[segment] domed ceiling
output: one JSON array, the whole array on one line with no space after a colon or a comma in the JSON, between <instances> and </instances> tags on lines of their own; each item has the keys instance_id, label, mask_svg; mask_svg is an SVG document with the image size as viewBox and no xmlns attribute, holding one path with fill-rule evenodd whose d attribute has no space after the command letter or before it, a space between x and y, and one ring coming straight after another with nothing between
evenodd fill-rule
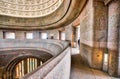
<instances>
[{"instance_id":1,"label":"domed ceiling","mask_svg":"<svg viewBox=\"0 0 120 79\"><path fill-rule=\"evenodd\" d=\"M79 15L85 5L87 1L88 0L0 0L0 29L11 29L28 30L40 30L49 29L53 29L65 26L69 24L75 20Z\"/></svg>"},{"instance_id":2,"label":"domed ceiling","mask_svg":"<svg viewBox=\"0 0 120 79\"><path fill-rule=\"evenodd\" d=\"M13 16L18 17L23 17L27 18L28 16L28 18L33 17L40 17L45 16L52 13L57 9L59 8L63 1L64 0L0 0L0 14L5 15Z\"/></svg>"}]
</instances>

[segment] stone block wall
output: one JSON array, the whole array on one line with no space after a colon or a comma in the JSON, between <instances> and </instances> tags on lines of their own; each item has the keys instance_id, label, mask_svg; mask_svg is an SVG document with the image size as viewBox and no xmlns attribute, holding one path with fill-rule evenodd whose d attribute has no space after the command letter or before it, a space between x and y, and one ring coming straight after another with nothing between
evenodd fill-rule
<instances>
[{"instance_id":1,"label":"stone block wall","mask_svg":"<svg viewBox=\"0 0 120 79\"><path fill-rule=\"evenodd\" d=\"M80 15L80 34L81 38L80 36L81 42L81 49L80 47L81 51L80 52L82 56L85 60L86 61L88 62L91 67L99 69L102 69L103 65L103 56L107 48L107 6L105 6L103 2L96 0L89 0L86 6L83 10L81 14Z\"/></svg>"},{"instance_id":2,"label":"stone block wall","mask_svg":"<svg viewBox=\"0 0 120 79\"><path fill-rule=\"evenodd\" d=\"M93 66L92 65L91 57L92 53L93 41L93 8L92 4L93 4L92 0L89 0L83 10L81 14L80 15L80 53L84 60L89 63L89 65Z\"/></svg>"},{"instance_id":3,"label":"stone block wall","mask_svg":"<svg viewBox=\"0 0 120 79\"><path fill-rule=\"evenodd\" d=\"M1 64L0 62L0 68L3 67L4 67L10 63L11 63L13 59L16 59L20 57L34 56L39 57L42 59L43 57L43 59L47 58L43 52L41 54L40 51L43 51L48 53L54 56L52 59L57 56L64 50L65 50L66 47L68 47L69 43L64 41L54 40L49 40L35 39L29 40L31 39L22 39L24 40L18 39L0 39L0 58L1 56L0 60ZM63 56L67 53L65 52ZM1 76L1 71L0 73L0 78ZM56 59L55 61L57 62ZM59 59L58 61L60 61Z\"/></svg>"},{"instance_id":4,"label":"stone block wall","mask_svg":"<svg viewBox=\"0 0 120 79\"><path fill-rule=\"evenodd\" d=\"M120 76L120 51L119 53L120 47L120 0L115 0L111 1L107 4L101 1L95 0L89 0L83 10L81 14L80 15L80 36L81 42L80 53L84 60L88 63L90 67L98 69L103 69L104 71L108 71L109 75L116 76ZM105 64L104 58L105 60L105 54L108 54L107 64L105 66L104 62Z\"/></svg>"},{"instance_id":5,"label":"stone block wall","mask_svg":"<svg viewBox=\"0 0 120 79\"><path fill-rule=\"evenodd\" d=\"M28 74L22 78L20 79L70 79L70 72L71 64L70 60L71 62L70 48L69 47L66 49L57 56L52 59L44 64L44 65L40 67L36 70Z\"/></svg>"},{"instance_id":6,"label":"stone block wall","mask_svg":"<svg viewBox=\"0 0 120 79\"><path fill-rule=\"evenodd\" d=\"M92 58L93 63L92 67L99 69L102 69L103 67L103 58L104 60L103 56L104 58L104 53L108 53L106 52L107 50L107 33L108 29L107 31L108 27L108 22L107 24L108 20L108 10L106 5L104 5L104 2L101 2L97 0L93 0L93 5L94 11L93 15L94 13L93 17L94 15L93 22L93 26L94 32L93 41L94 39L93 44L93 48L94 46Z\"/></svg>"},{"instance_id":7,"label":"stone block wall","mask_svg":"<svg viewBox=\"0 0 120 79\"><path fill-rule=\"evenodd\" d=\"M120 41L120 36L119 38L120 34L120 0L113 0L108 6L109 10L108 11L109 18L108 19L108 44L109 58L109 66L108 73L111 75L116 76L120 76L120 50L119 52L120 48L120 43L119 45Z\"/></svg>"},{"instance_id":8,"label":"stone block wall","mask_svg":"<svg viewBox=\"0 0 120 79\"><path fill-rule=\"evenodd\" d=\"M47 52L38 50L35 50L31 49L33 50L29 49L19 49L17 50L8 50L0 51L0 60L1 64L0 62L0 68L7 66L9 64L15 60L18 59L18 60L23 59L26 57L35 57L39 58L44 62L51 58L53 56Z\"/></svg>"},{"instance_id":9,"label":"stone block wall","mask_svg":"<svg viewBox=\"0 0 120 79\"><path fill-rule=\"evenodd\" d=\"M3 37L3 32L4 31L0 30L0 39L4 38Z\"/></svg>"},{"instance_id":10,"label":"stone block wall","mask_svg":"<svg viewBox=\"0 0 120 79\"><path fill-rule=\"evenodd\" d=\"M69 52L65 52L67 53L59 63L46 75L44 79L70 79L70 71L71 67L69 66L71 65L70 62L71 64L70 51L67 51Z\"/></svg>"}]
</instances>

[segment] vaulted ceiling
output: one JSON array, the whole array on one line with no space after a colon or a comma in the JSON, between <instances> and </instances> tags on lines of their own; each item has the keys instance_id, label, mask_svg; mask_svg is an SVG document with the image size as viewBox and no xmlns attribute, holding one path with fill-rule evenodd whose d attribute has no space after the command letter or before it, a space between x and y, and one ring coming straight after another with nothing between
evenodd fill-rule
<instances>
[{"instance_id":1,"label":"vaulted ceiling","mask_svg":"<svg viewBox=\"0 0 120 79\"><path fill-rule=\"evenodd\" d=\"M9 29L14 29L31 30L37 30L50 29L54 29L56 28L65 26L69 24L78 17L83 8L84 7L87 0L0 0L0 28Z\"/></svg>"},{"instance_id":2,"label":"vaulted ceiling","mask_svg":"<svg viewBox=\"0 0 120 79\"><path fill-rule=\"evenodd\" d=\"M52 13L60 7L60 6L63 2L63 0L0 0L0 14L2 15L6 15L15 17L30 18L40 17L48 15Z\"/></svg>"}]
</instances>

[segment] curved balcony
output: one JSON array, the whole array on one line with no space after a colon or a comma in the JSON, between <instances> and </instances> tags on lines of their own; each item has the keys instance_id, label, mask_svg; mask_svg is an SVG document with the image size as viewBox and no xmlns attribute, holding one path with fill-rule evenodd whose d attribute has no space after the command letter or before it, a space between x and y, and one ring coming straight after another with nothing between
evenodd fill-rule
<instances>
[{"instance_id":1,"label":"curved balcony","mask_svg":"<svg viewBox=\"0 0 120 79\"><path fill-rule=\"evenodd\" d=\"M36 30L53 29L61 27L66 26L75 20L79 15L83 9L86 4L87 0L49 0L48 3L43 4L39 5L36 1L45 1L47 0L24 0L28 2L27 4L14 2L14 1L24 1L22 0L1 0L0 3L0 18L1 16L0 23L0 28L5 29L9 29L32 30ZM33 1L35 1L32 5L31 2ZM51 3L49 6L46 4ZM10 1L11 1L13 2L12 5Z\"/></svg>"},{"instance_id":2,"label":"curved balcony","mask_svg":"<svg viewBox=\"0 0 120 79\"><path fill-rule=\"evenodd\" d=\"M23 77L20 79L69 79L70 75L70 65L71 65L70 61L71 59L69 43L64 41L52 40L26 40L28 39L23 40L19 40L15 39L16 40L4 39L0 39L0 45L1 43L0 49L0 53L1 51L0 55L6 54L3 51L17 50L16 51L23 49L21 50L33 50L42 51L46 52L50 54L48 58L49 60L46 61L43 65L38 67L38 68L27 74ZM9 60L7 63L8 66L10 62L14 60L11 59L15 59L19 57L20 56L32 55L28 53L21 53L22 55L19 54L14 57L10 59ZM8 79L12 79L11 75L6 74L4 73L3 79L10 78ZM34 54L36 55L36 53L31 53L34 57ZM50 55L54 56L51 58L50 58L51 56ZM2 68L5 70L6 67ZM38 55L40 54L37 54L37 56Z\"/></svg>"}]
</instances>

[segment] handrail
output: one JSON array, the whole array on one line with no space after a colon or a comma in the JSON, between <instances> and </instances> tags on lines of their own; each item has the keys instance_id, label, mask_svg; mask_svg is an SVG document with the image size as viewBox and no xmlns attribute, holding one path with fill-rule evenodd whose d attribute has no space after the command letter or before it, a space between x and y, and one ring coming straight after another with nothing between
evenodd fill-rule
<instances>
[{"instance_id":1,"label":"handrail","mask_svg":"<svg viewBox=\"0 0 120 79\"><path fill-rule=\"evenodd\" d=\"M65 50L55 57L54 57L48 61L43 65L41 66L37 69L21 78L19 79L53 79L54 76L56 76L56 78L54 79L69 79L70 73L70 59L71 61L70 54L70 47L67 47ZM62 75L54 75L55 74L60 74L63 73ZM63 72L57 70L61 70L62 68ZM65 73L67 74L64 74Z\"/></svg>"},{"instance_id":2,"label":"handrail","mask_svg":"<svg viewBox=\"0 0 120 79\"><path fill-rule=\"evenodd\" d=\"M0 51L4 50L6 48L12 50L19 48L29 48L27 49L32 48L36 49L34 48L40 49L44 49L52 52L53 53L49 53L52 54L54 56L61 52L68 44L68 42L61 41L57 40L44 40L40 39L38 40L34 39L30 40L26 39L25 40L13 39L0 39Z\"/></svg>"},{"instance_id":3,"label":"handrail","mask_svg":"<svg viewBox=\"0 0 120 79\"><path fill-rule=\"evenodd\" d=\"M47 53L49 53L54 56L46 62L41 66L37 68L37 69L32 72L27 74L23 77L20 79L53 79L54 76L52 75L59 74L55 79L69 79L70 71L70 64L71 66L70 61L71 59L69 43L65 41L55 40L44 40L40 39L38 40L34 39L30 40L26 39L22 40L14 39L0 39L0 51L4 51L9 50L26 49L43 50L50 51ZM65 73L65 75L61 75L61 73ZM4 54L1 52L0 55ZM62 68L62 72L61 70Z\"/></svg>"}]
</instances>

